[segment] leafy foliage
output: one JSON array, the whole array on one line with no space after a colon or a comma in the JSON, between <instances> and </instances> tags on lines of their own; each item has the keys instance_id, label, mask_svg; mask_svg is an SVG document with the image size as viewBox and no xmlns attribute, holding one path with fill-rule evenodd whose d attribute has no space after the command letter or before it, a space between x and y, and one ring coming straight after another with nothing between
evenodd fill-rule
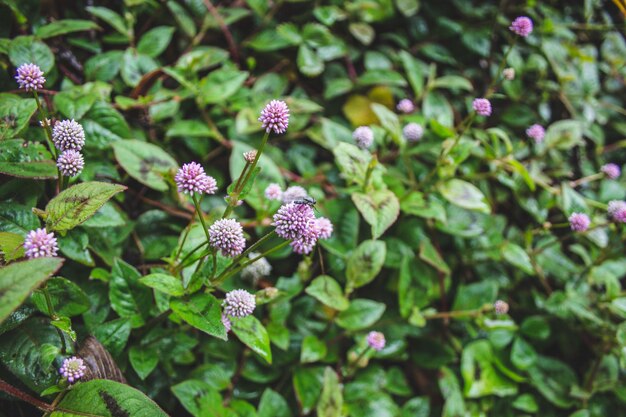
<instances>
[{"instance_id":1,"label":"leafy foliage","mask_svg":"<svg viewBox=\"0 0 626 417\"><path fill-rule=\"evenodd\" d=\"M626 196L621 169L626 159L624 1L538 2L379 0L198 1L194 0L64 1L0 1L0 335L0 416L76 416L363 417L506 416L593 417L618 415L626 406L626 300L625 211L611 212ZM287 195L302 186L310 199L295 198L332 222L332 235L305 251L274 233L273 216L282 203L265 192L270 183ZM50 126L72 118L85 129L84 169L74 178L60 176ZM246 250L225 258L206 230L221 218L237 219ZM217 192L183 194L178 186L178 167L195 160L217 182ZM29 232L41 228L55 234L58 256L25 259L24 242ZM287 133L266 132L258 119L264 104L283 99L290 111ZM30 62L42 69L46 84L35 93L18 89L14 72ZM74 355L84 358L89 372L72 386L58 374L63 360ZM528 37L516 36L508 27L520 14L531 18L535 26ZM373 143L363 150L351 135L358 126L371 127ZM575 212L589 216L589 228L573 232L567 220ZM254 296L230 307L225 293L243 288ZM471 104L476 97L491 100L491 116L479 116ZM379 351L368 341L371 331L383 333L386 343ZM410 140L404 128L418 123L424 134ZM535 123L545 128L545 137L526 132Z\"/></svg>"}]
</instances>

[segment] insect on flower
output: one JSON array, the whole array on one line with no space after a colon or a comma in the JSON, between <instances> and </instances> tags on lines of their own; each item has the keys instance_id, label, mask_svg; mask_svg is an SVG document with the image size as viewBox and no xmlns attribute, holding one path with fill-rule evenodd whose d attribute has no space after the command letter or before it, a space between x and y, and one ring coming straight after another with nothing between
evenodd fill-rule
<instances>
[{"instance_id":1,"label":"insect on flower","mask_svg":"<svg viewBox=\"0 0 626 417\"><path fill-rule=\"evenodd\" d=\"M307 196L300 199L295 200L294 203L297 204L303 205L307 205L313 208L316 204L317 202L313 197Z\"/></svg>"}]
</instances>

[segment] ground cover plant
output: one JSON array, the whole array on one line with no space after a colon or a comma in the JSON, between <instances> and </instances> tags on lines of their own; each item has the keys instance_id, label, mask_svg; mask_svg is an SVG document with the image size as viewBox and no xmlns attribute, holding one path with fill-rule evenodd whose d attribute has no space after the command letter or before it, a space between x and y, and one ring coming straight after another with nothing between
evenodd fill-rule
<instances>
[{"instance_id":1,"label":"ground cover plant","mask_svg":"<svg viewBox=\"0 0 626 417\"><path fill-rule=\"evenodd\" d=\"M560 416L585 417L626 415L626 294L622 286L626 273L626 191L621 173L625 159L626 3L622 0L551 1L287 0L145 0L75 1L1 0L0 9L0 417L27 416L361 417Z\"/></svg>"}]
</instances>

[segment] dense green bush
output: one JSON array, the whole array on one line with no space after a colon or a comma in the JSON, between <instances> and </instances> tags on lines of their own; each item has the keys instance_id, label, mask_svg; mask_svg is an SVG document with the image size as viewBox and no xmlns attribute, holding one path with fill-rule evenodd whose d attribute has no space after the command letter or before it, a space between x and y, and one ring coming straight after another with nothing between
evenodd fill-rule
<instances>
[{"instance_id":1,"label":"dense green bush","mask_svg":"<svg viewBox=\"0 0 626 417\"><path fill-rule=\"evenodd\" d=\"M141 0L79 1L0 0L0 331L0 416L104 416L287 417L570 416L581 417L626 415L626 295L621 285L626 275L626 191L619 171L626 158L624 0L549 1L289 0ZM258 117L271 100L283 100L290 112L288 129L270 124L268 115ZM275 101L266 111L286 120L286 111ZM527 36L524 20L510 23L519 16L531 17L535 29Z\"/></svg>"}]
</instances>

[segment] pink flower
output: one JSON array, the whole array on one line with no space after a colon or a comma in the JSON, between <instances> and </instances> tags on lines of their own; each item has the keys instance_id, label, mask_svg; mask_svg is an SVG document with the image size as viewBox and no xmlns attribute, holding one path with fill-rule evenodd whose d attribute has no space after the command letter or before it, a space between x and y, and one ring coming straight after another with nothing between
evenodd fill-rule
<instances>
[{"instance_id":1,"label":"pink flower","mask_svg":"<svg viewBox=\"0 0 626 417\"><path fill-rule=\"evenodd\" d=\"M279 184L275 183L271 183L273 184L268 185L266 189L265 190L265 197L269 199L270 200L281 200L283 193L282 189Z\"/></svg>"},{"instance_id":2,"label":"pink flower","mask_svg":"<svg viewBox=\"0 0 626 417\"><path fill-rule=\"evenodd\" d=\"M268 133L272 131L277 134L282 134L287 130L289 122L289 109L287 105L284 101L276 100L272 100L262 111L258 120L262 123L262 126Z\"/></svg>"},{"instance_id":3,"label":"pink flower","mask_svg":"<svg viewBox=\"0 0 626 417\"><path fill-rule=\"evenodd\" d=\"M282 197L282 202L285 204L297 201L309 196L308 193L303 187L295 185L289 187L283 192Z\"/></svg>"},{"instance_id":4,"label":"pink flower","mask_svg":"<svg viewBox=\"0 0 626 417\"><path fill-rule=\"evenodd\" d=\"M83 359L73 356L64 360L60 369L59 368L59 372L63 377L67 379L70 384L78 380L84 376L87 369L84 363Z\"/></svg>"},{"instance_id":5,"label":"pink flower","mask_svg":"<svg viewBox=\"0 0 626 417\"><path fill-rule=\"evenodd\" d=\"M503 77L507 80L509 81L514 80L515 76L515 72L514 68L512 68L508 67L510 68L505 68L503 71Z\"/></svg>"},{"instance_id":6,"label":"pink flower","mask_svg":"<svg viewBox=\"0 0 626 417\"><path fill-rule=\"evenodd\" d=\"M366 126L361 126L355 129L352 136L358 147L362 149L368 149L372 144L374 139L374 135L372 129Z\"/></svg>"},{"instance_id":7,"label":"pink flower","mask_svg":"<svg viewBox=\"0 0 626 417\"><path fill-rule=\"evenodd\" d=\"M405 98L400 101L397 105L397 110L403 113L407 114L411 113L415 110L415 106L411 100Z\"/></svg>"},{"instance_id":8,"label":"pink flower","mask_svg":"<svg viewBox=\"0 0 626 417\"><path fill-rule=\"evenodd\" d=\"M214 248L220 250L222 255L228 257L234 257L240 255L243 251L245 247L245 240L241 224L234 219L219 219L209 227L210 245Z\"/></svg>"},{"instance_id":9,"label":"pink flower","mask_svg":"<svg viewBox=\"0 0 626 417\"><path fill-rule=\"evenodd\" d=\"M295 240L303 238L310 238L315 225L316 219L313 210L309 205L303 204L292 203L282 205L273 217L277 235L285 239L291 240Z\"/></svg>"},{"instance_id":10,"label":"pink flower","mask_svg":"<svg viewBox=\"0 0 626 417\"><path fill-rule=\"evenodd\" d=\"M44 74L40 67L31 63L20 65L17 69L15 78L20 88L26 91L36 91L43 88L44 84L46 80L43 75Z\"/></svg>"},{"instance_id":11,"label":"pink flower","mask_svg":"<svg viewBox=\"0 0 626 417\"><path fill-rule=\"evenodd\" d=\"M496 314L501 315L507 314L509 310L509 306L506 302L501 300L497 300L494 304L494 309L496 313Z\"/></svg>"},{"instance_id":12,"label":"pink flower","mask_svg":"<svg viewBox=\"0 0 626 417\"><path fill-rule=\"evenodd\" d=\"M491 104L489 100L484 98L476 98L473 102L473 108L476 112L478 114L482 116L490 116L492 112L492 109Z\"/></svg>"},{"instance_id":13,"label":"pink flower","mask_svg":"<svg viewBox=\"0 0 626 417\"><path fill-rule=\"evenodd\" d=\"M252 151L248 151L243 154L244 159L249 163L253 163L255 158L256 158L257 152L257 150L250 150Z\"/></svg>"},{"instance_id":14,"label":"pink flower","mask_svg":"<svg viewBox=\"0 0 626 417\"><path fill-rule=\"evenodd\" d=\"M57 160L57 166L62 175L69 177L73 177L79 174L82 170L84 166L84 161L83 157L80 152L72 149L69 149L61 153Z\"/></svg>"},{"instance_id":15,"label":"pink flower","mask_svg":"<svg viewBox=\"0 0 626 417\"><path fill-rule=\"evenodd\" d=\"M333 230L333 226L332 222L328 219L324 217L320 217L315 220L316 224L317 229L318 227L319 233L319 238L322 239L328 239L332 236Z\"/></svg>"},{"instance_id":16,"label":"pink flower","mask_svg":"<svg viewBox=\"0 0 626 417\"><path fill-rule=\"evenodd\" d=\"M378 351L382 350L385 346L386 344L386 340L384 334L380 332L374 331L371 332L367 334L367 342L368 346L377 351Z\"/></svg>"},{"instance_id":17,"label":"pink flower","mask_svg":"<svg viewBox=\"0 0 626 417\"><path fill-rule=\"evenodd\" d=\"M82 126L74 120L65 120L55 123L52 132L52 140L56 148L61 151L72 149L77 151L81 150L85 143L85 134Z\"/></svg>"},{"instance_id":18,"label":"pink flower","mask_svg":"<svg viewBox=\"0 0 626 417\"><path fill-rule=\"evenodd\" d=\"M533 29L533 23L531 19L525 16L520 16L515 19L511 24L509 28L510 30L518 35L523 37L527 37L531 33Z\"/></svg>"},{"instance_id":19,"label":"pink flower","mask_svg":"<svg viewBox=\"0 0 626 417\"><path fill-rule=\"evenodd\" d=\"M221 318L222 324L223 324L225 328L227 333L231 331L232 325L229 316L223 313L222 312Z\"/></svg>"},{"instance_id":20,"label":"pink flower","mask_svg":"<svg viewBox=\"0 0 626 417\"><path fill-rule=\"evenodd\" d=\"M174 178L179 192L190 194L197 193L204 194L202 193L213 194L217 191L217 185L216 181L213 177L206 175L203 167L199 164L195 162L191 162L183 165L178 171Z\"/></svg>"},{"instance_id":21,"label":"pink flower","mask_svg":"<svg viewBox=\"0 0 626 417\"><path fill-rule=\"evenodd\" d=\"M578 232L582 232L586 231L589 227L590 223L590 219L587 215L583 213L579 213L575 212L569 218L570 227L574 231Z\"/></svg>"},{"instance_id":22,"label":"pink flower","mask_svg":"<svg viewBox=\"0 0 626 417\"><path fill-rule=\"evenodd\" d=\"M613 180L617 179L621 175L621 171L620 167L616 164L612 163L604 164L601 168L601 172L603 172L609 179Z\"/></svg>"},{"instance_id":23,"label":"pink flower","mask_svg":"<svg viewBox=\"0 0 626 417\"><path fill-rule=\"evenodd\" d=\"M611 200L608 204L607 212L612 219L622 223L626 223L626 201Z\"/></svg>"},{"instance_id":24,"label":"pink flower","mask_svg":"<svg viewBox=\"0 0 626 417\"><path fill-rule=\"evenodd\" d=\"M241 318L252 314L256 306L256 297L247 291L242 289L237 290L234 290L227 293L223 302L224 308L224 312L227 316Z\"/></svg>"},{"instance_id":25,"label":"pink flower","mask_svg":"<svg viewBox=\"0 0 626 417\"><path fill-rule=\"evenodd\" d=\"M424 131L422 126L416 123L408 123L403 129L403 135L407 141L411 142L415 142L421 139L423 135Z\"/></svg>"},{"instance_id":26,"label":"pink flower","mask_svg":"<svg viewBox=\"0 0 626 417\"><path fill-rule=\"evenodd\" d=\"M24 246L26 257L30 259L42 257L52 257L56 256L58 251L57 240L52 232L48 233L44 228L39 228L28 233L25 239Z\"/></svg>"},{"instance_id":27,"label":"pink flower","mask_svg":"<svg viewBox=\"0 0 626 417\"><path fill-rule=\"evenodd\" d=\"M533 125L526 129L526 134L527 136L535 141L535 143L539 143L543 142L545 135L545 130L541 125L537 124L533 124Z\"/></svg>"}]
</instances>

